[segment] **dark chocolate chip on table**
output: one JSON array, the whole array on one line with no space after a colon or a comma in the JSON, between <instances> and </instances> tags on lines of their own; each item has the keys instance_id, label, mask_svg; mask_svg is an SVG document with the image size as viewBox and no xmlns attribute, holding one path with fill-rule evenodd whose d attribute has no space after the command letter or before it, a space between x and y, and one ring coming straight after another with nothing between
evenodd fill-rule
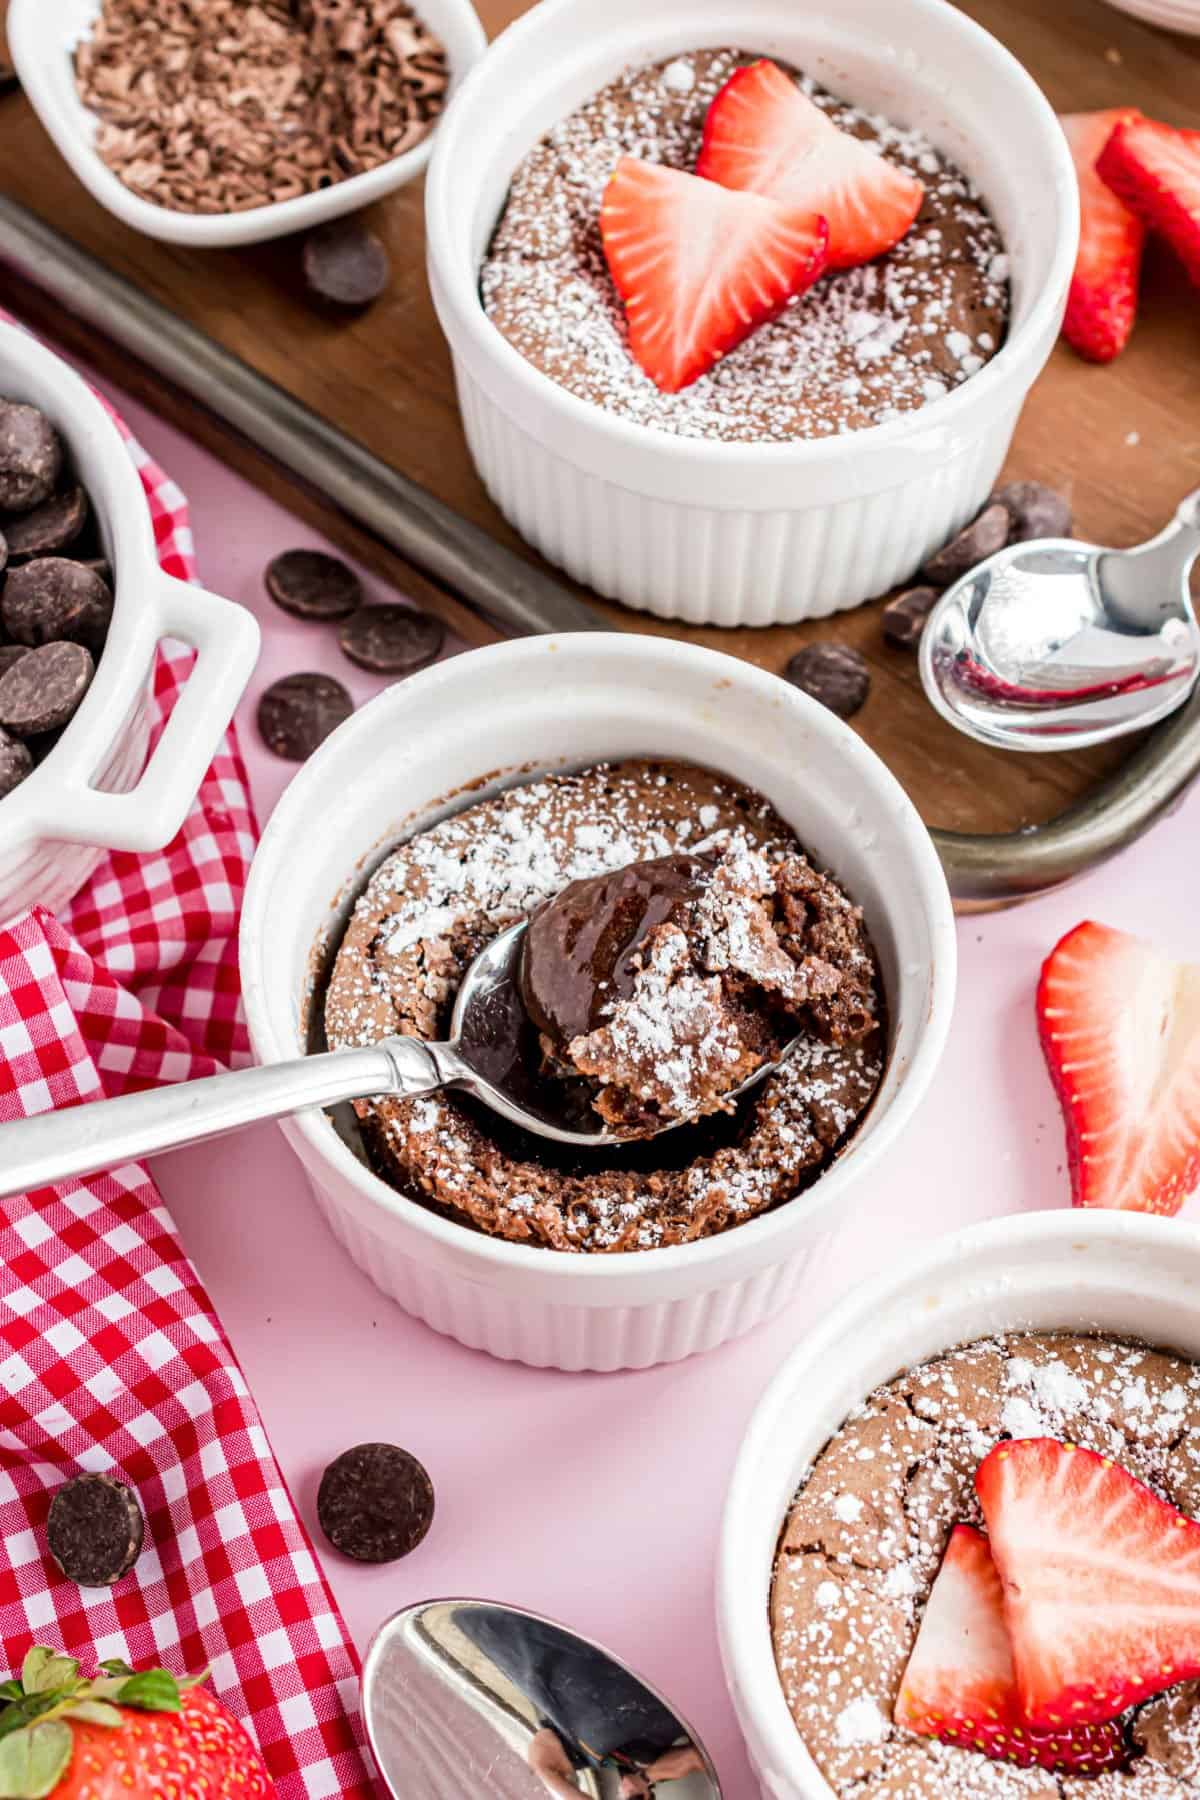
<instances>
[{"instance_id":1,"label":"dark chocolate chip on table","mask_svg":"<svg viewBox=\"0 0 1200 1800\"><path fill-rule=\"evenodd\" d=\"M323 552L307 549L285 551L274 558L264 574L267 594L282 610L300 618L318 620L340 619L356 611L363 602L363 588L356 573L342 560Z\"/></svg>"},{"instance_id":2,"label":"dark chocolate chip on table","mask_svg":"<svg viewBox=\"0 0 1200 1800\"><path fill-rule=\"evenodd\" d=\"M929 614L940 597L939 590L931 586L917 586L899 593L883 607L882 627L884 638L896 648L915 649L919 643Z\"/></svg>"},{"instance_id":3,"label":"dark chocolate chip on table","mask_svg":"<svg viewBox=\"0 0 1200 1800\"><path fill-rule=\"evenodd\" d=\"M379 298L389 284L391 271L387 250L380 239L357 220L347 219L333 222L312 232L305 240L302 256L305 281L310 292L318 300L334 306L355 309L365 307Z\"/></svg>"},{"instance_id":4,"label":"dark chocolate chip on table","mask_svg":"<svg viewBox=\"0 0 1200 1800\"><path fill-rule=\"evenodd\" d=\"M371 1563L388 1562L407 1555L421 1543L430 1528L435 1508L434 1490L429 1475L421 1463L407 1451L389 1444L369 1443L356 1446L336 1458L323 1473L318 1493L317 1514L322 1530L336 1549L355 1560Z\"/></svg>"},{"instance_id":5,"label":"dark chocolate chip on table","mask_svg":"<svg viewBox=\"0 0 1200 1800\"><path fill-rule=\"evenodd\" d=\"M1073 520L1071 507L1065 496L1036 480L1005 484L992 495L989 504L1000 503L1009 511L1011 523L1010 542L1025 542L1042 537L1069 537L1072 532Z\"/></svg>"},{"instance_id":6,"label":"dark chocolate chip on table","mask_svg":"<svg viewBox=\"0 0 1200 1800\"><path fill-rule=\"evenodd\" d=\"M111 591L102 577L81 563L64 557L42 556L9 571L0 607L4 628L15 642L35 646L63 640L80 643L94 651L101 649L112 616L113 600Z\"/></svg>"},{"instance_id":7,"label":"dark chocolate chip on table","mask_svg":"<svg viewBox=\"0 0 1200 1800\"><path fill-rule=\"evenodd\" d=\"M141 1551L144 1537L144 1520L136 1495L123 1483L107 1475L87 1473L74 1478L57 1490L51 1503L46 1529L51 1556L65 1575L82 1587L110 1586L131 1570Z\"/></svg>"},{"instance_id":8,"label":"dark chocolate chip on table","mask_svg":"<svg viewBox=\"0 0 1200 1800\"><path fill-rule=\"evenodd\" d=\"M990 501L981 513L944 546L928 558L922 572L928 581L939 587L948 586L986 558L1007 545L1012 528L1011 515L1006 505L997 501Z\"/></svg>"},{"instance_id":9,"label":"dark chocolate chip on table","mask_svg":"<svg viewBox=\"0 0 1200 1800\"><path fill-rule=\"evenodd\" d=\"M46 416L38 408L19 402L4 399L0 404L0 509L11 512L24 513L39 505L53 494L62 469L64 454L62 440Z\"/></svg>"},{"instance_id":10,"label":"dark chocolate chip on table","mask_svg":"<svg viewBox=\"0 0 1200 1800\"><path fill-rule=\"evenodd\" d=\"M35 765L33 754L25 744L0 729L0 797L9 794L31 773Z\"/></svg>"},{"instance_id":11,"label":"dark chocolate chip on table","mask_svg":"<svg viewBox=\"0 0 1200 1800\"><path fill-rule=\"evenodd\" d=\"M871 681L868 665L860 653L851 647L832 642L808 644L791 658L784 672L787 680L842 718L848 718L857 713L868 697Z\"/></svg>"},{"instance_id":12,"label":"dark chocolate chip on table","mask_svg":"<svg viewBox=\"0 0 1200 1800\"><path fill-rule=\"evenodd\" d=\"M31 737L56 730L73 716L90 685L96 667L86 647L72 642L53 642L28 651L0 676L0 726L17 737Z\"/></svg>"},{"instance_id":13,"label":"dark chocolate chip on table","mask_svg":"<svg viewBox=\"0 0 1200 1800\"><path fill-rule=\"evenodd\" d=\"M81 535L88 518L88 501L82 489L76 486L53 496L30 512L5 521L3 529L11 562L23 561L35 556L50 555L66 549Z\"/></svg>"},{"instance_id":14,"label":"dark chocolate chip on table","mask_svg":"<svg viewBox=\"0 0 1200 1800\"><path fill-rule=\"evenodd\" d=\"M302 673L281 678L266 689L260 698L257 715L259 732L268 748L280 757L295 761L304 761L354 710L353 698L341 683L323 673Z\"/></svg>"},{"instance_id":15,"label":"dark chocolate chip on table","mask_svg":"<svg viewBox=\"0 0 1200 1800\"><path fill-rule=\"evenodd\" d=\"M435 660L444 645L446 628L441 620L424 611L394 603L366 605L342 623L339 634L340 647L350 660L371 672L401 675L413 673Z\"/></svg>"}]
</instances>

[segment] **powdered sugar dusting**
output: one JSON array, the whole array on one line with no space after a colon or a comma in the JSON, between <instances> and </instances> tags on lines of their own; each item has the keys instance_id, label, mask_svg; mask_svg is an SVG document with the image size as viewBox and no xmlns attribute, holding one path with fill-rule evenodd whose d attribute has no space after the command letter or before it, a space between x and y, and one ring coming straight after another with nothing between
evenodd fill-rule
<instances>
[{"instance_id":1,"label":"powdered sugar dusting","mask_svg":"<svg viewBox=\"0 0 1200 1800\"><path fill-rule=\"evenodd\" d=\"M1185 1683L1125 1716L1133 1757L1128 1768L1089 1781L991 1761L971 1750L918 1737L891 1725L900 1681L951 1529L957 1521L982 1524L972 1482L982 1457L1004 1436L1044 1435L1081 1444L1112 1457L1189 1515L1200 1513L1200 1369L1182 1359L1117 1341L1065 1335L1018 1335L975 1342L912 1370L873 1393L823 1449L797 1495L784 1529L772 1596L772 1627L781 1684L797 1725L838 1800L1144 1800L1193 1800L1200 1791L1200 1683Z\"/></svg>"},{"instance_id":2,"label":"powdered sugar dusting","mask_svg":"<svg viewBox=\"0 0 1200 1800\"><path fill-rule=\"evenodd\" d=\"M480 278L485 308L497 327L543 372L579 396L644 425L685 436L754 441L817 437L863 428L935 402L982 367L1003 340L1008 310L1008 262L987 208L966 178L922 134L847 105L801 78L801 86L841 127L856 134L926 183L927 201L915 226L892 252L870 264L827 276L719 363L714 370L678 394L662 395L629 355L622 308L608 274L599 233L600 197L621 153L687 170L694 168L708 105L745 54L735 50L699 51L625 75L556 127L519 167Z\"/></svg>"},{"instance_id":3,"label":"powdered sugar dusting","mask_svg":"<svg viewBox=\"0 0 1200 1800\"><path fill-rule=\"evenodd\" d=\"M711 817L735 864L752 853L767 871L799 848L764 800L731 782L685 765L633 763L533 781L463 810L403 844L375 873L354 910L330 983L324 1015L331 1044L370 1044L397 1031L433 1038L443 1033L462 972L485 942L573 881L674 852L695 836L698 817ZM362 1105L379 1166L399 1185L499 1236L574 1250L648 1249L721 1230L794 1194L840 1148L875 1091L881 1071L879 1034L869 1029L861 1041L839 1044L812 1037L748 1101L745 1116L671 1165L641 1173L595 1156L584 1170L561 1171L519 1145L498 1144L469 1110L445 1093L419 1102L380 1101ZM844 965L853 1002L872 1023L877 978L858 915L836 884L797 861L816 954ZM651 1038L664 1024L652 1011L639 1026Z\"/></svg>"}]
</instances>

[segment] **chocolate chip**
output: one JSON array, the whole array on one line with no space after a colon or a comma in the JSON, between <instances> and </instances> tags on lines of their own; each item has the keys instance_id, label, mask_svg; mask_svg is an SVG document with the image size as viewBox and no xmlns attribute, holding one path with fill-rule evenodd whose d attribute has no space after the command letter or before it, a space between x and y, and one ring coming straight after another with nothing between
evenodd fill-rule
<instances>
[{"instance_id":1,"label":"chocolate chip","mask_svg":"<svg viewBox=\"0 0 1200 1800\"><path fill-rule=\"evenodd\" d=\"M993 501L947 544L928 559L922 571L927 580L940 587L949 585L1008 543L1011 530L1011 516L1006 505Z\"/></svg>"},{"instance_id":2,"label":"chocolate chip","mask_svg":"<svg viewBox=\"0 0 1200 1800\"><path fill-rule=\"evenodd\" d=\"M381 240L355 219L336 221L311 233L303 245L304 276L310 293L319 300L341 308L363 308L378 299L388 286L391 273L389 256Z\"/></svg>"},{"instance_id":3,"label":"chocolate chip","mask_svg":"<svg viewBox=\"0 0 1200 1800\"><path fill-rule=\"evenodd\" d=\"M16 788L32 771L35 765L33 755L27 746L0 730L0 797L5 796Z\"/></svg>"},{"instance_id":4,"label":"chocolate chip","mask_svg":"<svg viewBox=\"0 0 1200 1800\"><path fill-rule=\"evenodd\" d=\"M0 617L12 640L32 647L60 641L79 642L95 652L101 648L111 620L113 601L111 590L100 576L79 562L59 557L40 557L9 571L0 605Z\"/></svg>"},{"instance_id":5,"label":"chocolate chip","mask_svg":"<svg viewBox=\"0 0 1200 1800\"><path fill-rule=\"evenodd\" d=\"M1043 537L1067 537L1071 535L1073 522L1071 506L1064 496L1044 484L1034 481L1007 483L992 495L989 504L998 503L1007 507L1011 521L1010 542L1024 542Z\"/></svg>"},{"instance_id":6,"label":"chocolate chip","mask_svg":"<svg viewBox=\"0 0 1200 1800\"><path fill-rule=\"evenodd\" d=\"M882 614L882 631L888 642L901 649L915 649L919 644L929 613L940 597L939 590L930 586L918 586L900 593L885 605Z\"/></svg>"},{"instance_id":7,"label":"chocolate chip","mask_svg":"<svg viewBox=\"0 0 1200 1800\"><path fill-rule=\"evenodd\" d=\"M93 659L85 647L72 642L54 642L28 651L0 677L0 725L20 738L30 737L57 729L74 715L90 684L94 671Z\"/></svg>"},{"instance_id":8,"label":"chocolate chip","mask_svg":"<svg viewBox=\"0 0 1200 1800\"><path fill-rule=\"evenodd\" d=\"M354 571L339 558L314 550L298 549L284 552L273 559L265 573L265 586L269 597L287 613L304 619L327 620L343 618L356 611L363 602L362 585Z\"/></svg>"},{"instance_id":9,"label":"chocolate chip","mask_svg":"<svg viewBox=\"0 0 1200 1800\"><path fill-rule=\"evenodd\" d=\"M423 1465L409 1453L391 1444L369 1443L344 1451L325 1471L318 1491L317 1510L320 1526L335 1548L355 1560L371 1563L388 1562L407 1555L421 1543L431 1526L435 1503L433 1485Z\"/></svg>"},{"instance_id":10,"label":"chocolate chip","mask_svg":"<svg viewBox=\"0 0 1200 1800\"><path fill-rule=\"evenodd\" d=\"M24 656L30 653L27 646L6 644L0 647L0 676L2 676Z\"/></svg>"},{"instance_id":11,"label":"chocolate chip","mask_svg":"<svg viewBox=\"0 0 1200 1800\"><path fill-rule=\"evenodd\" d=\"M15 562L64 550L78 538L88 519L88 502L83 490L76 486L54 496L25 515L6 521L3 528L11 561Z\"/></svg>"},{"instance_id":12,"label":"chocolate chip","mask_svg":"<svg viewBox=\"0 0 1200 1800\"><path fill-rule=\"evenodd\" d=\"M842 718L848 718L856 714L868 698L871 682L868 664L858 651L832 641L807 645L792 657L784 671L786 679Z\"/></svg>"},{"instance_id":13,"label":"chocolate chip","mask_svg":"<svg viewBox=\"0 0 1200 1800\"><path fill-rule=\"evenodd\" d=\"M8 512L24 513L39 505L53 493L62 469L64 452L62 441L46 416L36 407L13 401L0 401L0 508Z\"/></svg>"},{"instance_id":14,"label":"chocolate chip","mask_svg":"<svg viewBox=\"0 0 1200 1800\"><path fill-rule=\"evenodd\" d=\"M426 612L399 604L385 603L362 607L340 627L339 640L343 651L351 661L372 672L402 675L410 674L432 662L441 651L445 638L445 627L441 620Z\"/></svg>"},{"instance_id":15,"label":"chocolate chip","mask_svg":"<svg viewBox=\"0 0 1200 1800\"><path fill-rule=\"evenodd\" d=\"M322 673L297 673L278 680L265 690L260 699L257 714L259 732L268 748L278 756L292 761L304 761L354 711L354 702L342 683Z\"/></svg>"},{"instance_id":16,"label":"chocolate chip","mask_svg":"<svg viewBox=\"0 0 1200 1800\"><path fill-rule=\"evenodd\" d=\"M131 1570L141 1551L144 1537L144 1520L136 1495L123 1483L107 1475L87 1473L70 1480L56 1492L50 1506L46 1531L51 1555L66 1577L84 1587L110 1586Z\"/></svg>"}]
</instances>

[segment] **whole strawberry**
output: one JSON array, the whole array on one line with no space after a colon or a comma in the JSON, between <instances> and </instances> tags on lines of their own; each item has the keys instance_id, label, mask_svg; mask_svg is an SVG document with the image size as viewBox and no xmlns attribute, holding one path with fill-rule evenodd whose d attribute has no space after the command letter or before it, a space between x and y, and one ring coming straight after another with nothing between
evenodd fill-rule
<instances>
[{"instance_id":1,"label":"whole strawberry","mask_svg":"<svg viewBox=\"0 0 1200 1800\"><path fill-rule=\"evenodd\" d=\"M96 1678L81 1678L77 1660L37 1645L24 1658L20 1679L0 1684L0 1800L38 1800L53 1795L58 1800L162 1800L197 1793L210 1800L260 1800L275 1792L255 1747L240 1724L194 1679L180 1681L161 1668L136 1673L121 1662L105 1662Z\"/></svg>"}]
</instances>

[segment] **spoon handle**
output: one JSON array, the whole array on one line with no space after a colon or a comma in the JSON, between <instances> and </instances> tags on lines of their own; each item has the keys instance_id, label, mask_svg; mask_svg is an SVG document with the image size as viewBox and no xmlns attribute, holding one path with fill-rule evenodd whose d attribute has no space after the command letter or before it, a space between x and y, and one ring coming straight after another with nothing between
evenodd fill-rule
<instances>
[{"instance_id":1,"label":"spoon handle","mask_svg":"<svg viewBox=\"0 0 1200 1800\"><path fill-rule=\"evenodd\" d=\"M288 1062L257 1067L78 1106L0 1125L0 1197L18 1194L101 1169L115 1168L144 1156L221 1136L245 1126L304 1110L382 1094L417 1095L440 1087L444 1079L433 1057L417 1039L394 1038L368 1048L332 1052Z\"/></svg>"}]
</instances>

